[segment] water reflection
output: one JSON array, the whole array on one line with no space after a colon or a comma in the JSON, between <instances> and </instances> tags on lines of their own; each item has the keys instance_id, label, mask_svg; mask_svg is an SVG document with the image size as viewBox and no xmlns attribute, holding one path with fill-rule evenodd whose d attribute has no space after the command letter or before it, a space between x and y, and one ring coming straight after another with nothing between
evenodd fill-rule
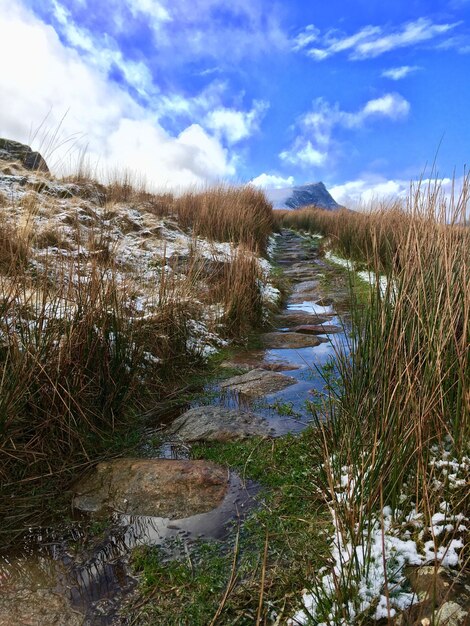
<instances>
[{"instance_id":1,"label":"water reflection","mask_svg":"<svg viewBox=\"0 0 470 626\"><path fill-rule=\"evenodd\" d=\"M39 590L47 590L66 599L71 607L83 613L89 626L105 626L111 624L123 597L135 587L136 581L129 573L128 558L132 549L142 545L149 546L161 545L171 538L190 544L198 539L222 539L227 536L232 525L239 523L254 504L258 488L254 483L242 481L237 475L231 473L227 493L219 507L209 512L178 520L156 517L113 514L110 529L102 539L89 542L90 525L83 520L70 528L31 532L25 539L20 549L0 555L0 594L13 604L27 597L34 598ZM38 601L44 601L44 597L38 597ZM46 622L35 622L46 626Z\"/></svg>"}]
</instances>

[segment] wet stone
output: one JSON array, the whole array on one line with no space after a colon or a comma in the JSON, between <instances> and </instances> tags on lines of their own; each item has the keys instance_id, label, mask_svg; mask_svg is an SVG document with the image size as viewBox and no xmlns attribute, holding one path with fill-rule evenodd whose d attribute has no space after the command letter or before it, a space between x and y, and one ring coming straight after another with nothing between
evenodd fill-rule
<instances>
[{"instance_id":1,"label":"wet stone","mask_svg":"<svg viewBox=\"0 0 470 626\"><path fill-rule=\"evenodd\" d=\"M307 281L310 280L315 271L315 268L304 264L297 265L291 265L290 267L283 270L283 274L290 279L295 282Z\"/></svg>"},{"instance_id":2,"label":"wet stone","mask_svg":"<svg viewBox=\"0 0 470 626\"><path fill-rule=\"evenodd\" d=\"M271 333L266 333L261 337L264 345L268 349L298 349L311 347L315 347L324 342L324 340L316 336L297 333L295 332L273 332Z\"/></svg>"},{"instance_id":3,"label":"wet stone","mask_svg":"<svg viewBox=\"0 0 470 626\"><path fill-rule=\"evenodd\" d=\"M328 321L327 317L319 316L302 311L290 310L292 311L287 311L276 317L277 322L280 327L289 327L305 325L317 325L322 324Z\"/></svg>"},{"instance_id":4,"label":"wet stone","mask_svg":"<svg viewBox=\"0 0 470 626\"><path fill-rule=\"evenodd\" d=\"M296 379L278 373L260 369L255 369L243 375L231 378L220 385L222 390L231 391L249 397L257 397L280 391L289 386L297 383Z\"/></svg>"},{"instance_id":5,"label":"wet stone","mask_svg":"<svg viewBox=\"0 0 470 626\"><path fill-rule=\"evenodd\" d=\"M185 442L189 443L199 441L224 441L241 440L253 436L268 436L274 434L266 420L250 412L231 409L215 406L204 406L191 409L177 418L166 431L165 435L172 435Z\"/></svg>"},{"instance_id":6,"label":"wet stone","mask_svg":"<svg viewBox=\"0 0 470 626\"><path fill-rule=\"evenodd\" d=\"M171 460L165 459L132 459L124 458L98 464L92 474L77 484L75 488L74 506L81 511L98 513L110 510L130 515L164 517L172 519L184 518L207 512L217 507L222 502L228 487L227 469L208 461Z\"/></svg>"},{"instance_id":7,"label":"wet stone","mask_svg":"<svg viewBox=\"0 0 470 626\"><path fill-rule=\"evenodd\" d=\"M254 369L260 369L279 372L298 369L298 367L287 361L275 358L271 360L266 360L266 350L250 350L242 351L234 355L233 356L230 361L225 361L221 363L221 367L225 368L238 369L246 371L250 371Z\"/></svg>"},{"instance_id":8,"label":"wet stone","mask_svg":"<svg viewBox=\"0 0 470 626\"><path fill-rule=\"evenodd\" d=\"M324 324L325 325L302 325L295 327L291 329L292 332L310 335L333 334L342 332L343 330L340 326Z\"/></svg>"}]
</instances>

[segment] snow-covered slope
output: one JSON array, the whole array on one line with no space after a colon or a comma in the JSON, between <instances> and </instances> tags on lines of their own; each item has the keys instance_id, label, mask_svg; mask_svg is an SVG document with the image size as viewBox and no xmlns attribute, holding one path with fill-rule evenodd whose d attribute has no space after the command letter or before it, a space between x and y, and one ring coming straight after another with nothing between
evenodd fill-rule
<instances>
[{"instance_id":1,"label":"snow-covered slope","mask_svg":"<svg viewBox=\"0 0 470 626\"><path fill-rule=\"evenodd\" d=\"M296 209L311 205L328 210L332 210L341 208L332 197L322 182L311 183L300 186L280 189L269 189L265 191L268 198L272 203L275 209Z\"/></svg>"}]
</instances>

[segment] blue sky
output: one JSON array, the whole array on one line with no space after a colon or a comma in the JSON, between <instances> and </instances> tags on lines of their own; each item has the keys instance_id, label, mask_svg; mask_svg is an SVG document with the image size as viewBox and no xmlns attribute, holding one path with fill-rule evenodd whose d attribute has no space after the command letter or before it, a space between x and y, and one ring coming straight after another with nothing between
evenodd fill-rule
<instances>
[{"instance_id":1,"label":"blue sky","mask_svg":"<svg viewBox=\"0 0 470 626\"><path fill-rule=\"evenodd\" d=\"M220 180L249 181L268 186L281 186L323 180L340 201L355 200L361 195L399 193L436 160L438 176L460 175L469 157L470 125L467 120L470 101L470 0L428 1L346 1L190 0L0 0L0 54L5 66L0 74L0 134L26 141L45 120L35 142L62 122L59 136L77 140L59 145L50 159L56 158L58 168L72 167L77 146L86 146L88 157L102 171L124 167L141 172L153 187L184 186Z\"/></svg>"}]
</instances>

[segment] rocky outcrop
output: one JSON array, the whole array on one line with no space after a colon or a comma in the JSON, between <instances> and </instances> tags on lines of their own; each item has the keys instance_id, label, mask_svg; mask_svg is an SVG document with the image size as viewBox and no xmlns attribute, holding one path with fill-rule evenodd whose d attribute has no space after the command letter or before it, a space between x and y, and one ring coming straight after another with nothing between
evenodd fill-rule
<instances>
[{"instance_id":1,"label":"rocky outcrop","mask_svg":"<svg viewBox=\"0 0 470 626\"><path fill-rule=\"evenodd\" d=\"M228 486L228 474L226 469L208 461L169 460L165 459L134 459L125 458L99 463L93 473L75 486L74 507L82 511L97 513L114 511L130 515L162 517L173 519L180 519L207 512L219 506L225 496Z\"/></svg>"},{"instance_id":2,"label":"rocky outcrop","mask_svg":"<svg viewBox=\"0 0 470 626\"><path fill-rule=\"evenodd\" d=\"M3 138L0 138L0 160L9 161L19 161L25 169L49 173L49 169L44 159L39 152L35 152L28 146L22 143Z\"/></svg>"},{"instance_id":3,"label":"rocky outcrop","mask_svg":"<svg viewBox=\"0 0 470 626\"><path fill-rule=\"evenodd\" d=\"M324 209L330 210L334 210L342 208L333 198L326 188L323 182L318 182L290 188L265 190L265 193L275 209L296 209L308 206L313 206Z\"/></svg>"},{"instance_id":4,"label":"rocky outcrop","mask_svg":"<svg viewBox=\"0 0 470 626\"><path fill-rule=\"evenodd\" d=\"M226 441L241 440L253 436L269 436L272 432L267 421L250 412L230 409L217 406L203 406L191 409L175 419L166 431L167 435L175 436L181 441L188 443L199 441Z\"/></svg>"}]
</instances>

